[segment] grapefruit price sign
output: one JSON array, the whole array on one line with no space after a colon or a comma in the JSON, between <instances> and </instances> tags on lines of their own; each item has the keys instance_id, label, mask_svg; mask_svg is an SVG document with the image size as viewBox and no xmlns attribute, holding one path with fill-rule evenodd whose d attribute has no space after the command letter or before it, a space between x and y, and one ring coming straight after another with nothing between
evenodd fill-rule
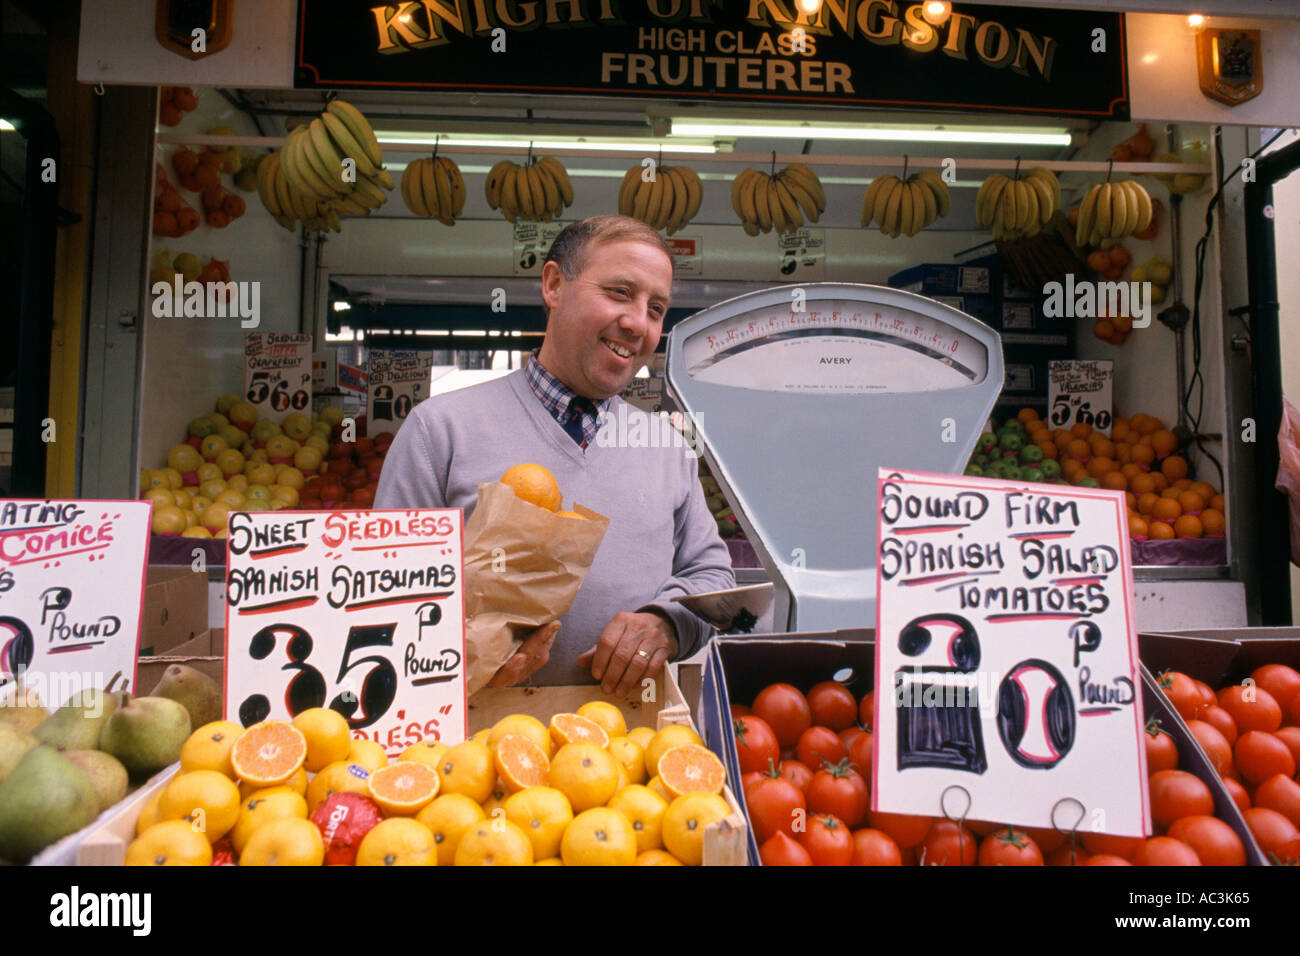
<instances>
[{"instance_id":1,"label":"grapefruit price sign","mask_svg":"<svg viewBox=\"0 0 1300 956\"><path fill-rule=\"evenodd\" d=\"M466 730L462 527L460 510L233 513L230 518L226 595L226 717L247 726L267 718L287 720L312 707L329 707L346 716L354 737L376 741L393 757L421 739L460 741Z\"/></svg>"},{"instance_id":2,"label":"grapefruit price sign","mask_svg":"<svg viewBox=\"0 0 1300 956\"><path fill-rule=\"evenodd\" d=\"M255 406L259 417L278 422L295 411L310 416L313 371L312 358L312 336L308 334L247 332L245 336L245 400Z\"/></svg>"},{"instance_id":3,"label":"grapefruit price sign","mask_svg":"<svg viewBox=\"0 0 1300 956\"><path fill-rule=\"evenodd\" d=\"M116 673L124 677L113 687L134 692L152 505L146 501L0 500L0 701L9 697L20 675L24 686L37 692L46 707L57 707L76 692L89 687L104 687Z\"/></svg>"},{"instance_id":4,"label":"grapefruit price sign","mask_svg":"<svg viewBox=\"0 0 1300 956\"><path fill-rule=\"evenodd\" d=\"M1076 827L1132 837L1150 833L1142 707L1124 493L883 470L878 475L879 530L875 728L878 752L873 764L873 808L886 812L939 814L1032 827Z\"/></svg>"}]
</instances>

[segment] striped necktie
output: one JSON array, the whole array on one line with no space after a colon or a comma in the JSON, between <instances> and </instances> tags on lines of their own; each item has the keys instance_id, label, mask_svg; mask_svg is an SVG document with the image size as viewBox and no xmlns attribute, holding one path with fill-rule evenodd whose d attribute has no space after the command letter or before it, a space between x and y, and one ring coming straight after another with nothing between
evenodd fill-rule
<instances>
[{"instance_id":1,"label":"striped necktie","mask_svg":"<svg viewBox=\"0 0 1300 956\"><path fill-rule=\"evenodd\" d=\"M566 415L566 419L562 427L580 447L585 447L585 438L583 428L583 418L585 414L595 415L595 407L592 400L578 396L571 400Z\"/></svg>"}]
</instances>

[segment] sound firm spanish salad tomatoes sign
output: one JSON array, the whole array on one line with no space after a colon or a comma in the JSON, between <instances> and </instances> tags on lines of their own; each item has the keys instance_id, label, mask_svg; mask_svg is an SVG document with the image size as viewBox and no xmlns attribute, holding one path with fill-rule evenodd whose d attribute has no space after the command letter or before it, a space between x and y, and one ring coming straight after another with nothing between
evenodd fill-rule
<instances>
[{"instance_id":1,"label":"sound firm spanish salad tomatoes sign","mask_svg":"<svg viewBox=\"0 0 1300 956\"><path fill-rule=\"evenodd\" d=\"M462 526L460 510L235 513L230 516L226 593L226 716L247 726L264 719L290 719L310 707L331 707L346 717L355 737L376 741L393 757L421 739L462 740L466 729Z\"/></svg>"},{"instance_id":2,"label":"sound firm spanish salad tomatoes sign","mask_svg":"<svg viewBox=\"0 0 1300 956\"><path fill-rule=\"evenodd\" d=\"M1088 829L1131 837L1150 833L1138 657L1134 624L1125 501L1121 492L880 470L878 478L879 529L876 682L876 758L873 764L873 807L888 812L938 814L1026 826Z\"/></svg>"},{"instance_id":3,"label":"sound firm spanish salad tomatoes sign","mask_svg":"<svg viewBox=\"0 0 1300 956\"><path fill-rule=\"evenodd\" d=\"M7 500L0 501L0 701L8 698L20 676L24 686L37 692L46 705L54 708L82 689L105 686L115 674L123 675L114 688L134 691L152 504L146 501Z\"/></svg>"},{"instance_id":4,"label":"sound firm spanish salad tomatoes sign","mask_svg":"<svg viewBox=\"0 0 1300 956\"><path fill-rule=\"evenodd\" d=\"M313 373L312 356L312 336L308 334L247 332L245 336L245 399L257 409L259 417L278 422L293 411L310 415Z\"/></svg>"}]
</instances>

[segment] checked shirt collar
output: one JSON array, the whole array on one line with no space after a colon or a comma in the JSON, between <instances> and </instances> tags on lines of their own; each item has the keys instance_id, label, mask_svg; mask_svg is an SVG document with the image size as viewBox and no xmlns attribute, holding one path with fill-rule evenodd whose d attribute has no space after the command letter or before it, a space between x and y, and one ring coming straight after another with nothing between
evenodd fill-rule
<instances>
[{"instance_id":1,"label":"checked shirt collar","mask_svg":"<svg viewBox=\"0 0 1300 956\"><path fill-rule=\"evenodd\" d=\"M609 407L610 399L595 400L582 398L544 368L537 360L538 350L533 350L525 367L526 379L534 394L551 415L575 440L583 448L587 448L598 432L598 415Z\"/></svg>"}]
</instances>

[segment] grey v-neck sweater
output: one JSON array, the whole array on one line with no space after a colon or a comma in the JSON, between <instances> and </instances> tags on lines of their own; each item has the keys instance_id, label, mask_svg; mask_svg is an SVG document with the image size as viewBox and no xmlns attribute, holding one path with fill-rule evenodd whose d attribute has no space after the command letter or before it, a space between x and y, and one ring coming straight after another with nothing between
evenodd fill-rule
<instances>
[{"instance_id":1,"label":"grey v-neck sweater","mask_svg":"<svg viewBox=\"0 0 1300 956\"><path fill-rule=\"evenodd\" d=\"M374 506L383 509L452 507L464 509L466 520L475 506L479 482L496 480L512 465L524 462L540 463L554 474L569 506L576 501L612 518L591 570L562 624L548 663L527 682L542 685L592 683L589 669L577 665L577 657L592 647L615 613L654 607L666 613L677 627L680 658L696 652L709 637L709 626L671 600L673 596L735 587L729 555L706 504L698 476L697 460L688 447L650 447L636 436L648 436L653 418L615 397L610 403L606 428L585 450L579 447L542 405L519 370L497 380L424 400L401 426L386 458ZM644 415L644 430L630 423Z\"/></svg>"}]
</instances>

